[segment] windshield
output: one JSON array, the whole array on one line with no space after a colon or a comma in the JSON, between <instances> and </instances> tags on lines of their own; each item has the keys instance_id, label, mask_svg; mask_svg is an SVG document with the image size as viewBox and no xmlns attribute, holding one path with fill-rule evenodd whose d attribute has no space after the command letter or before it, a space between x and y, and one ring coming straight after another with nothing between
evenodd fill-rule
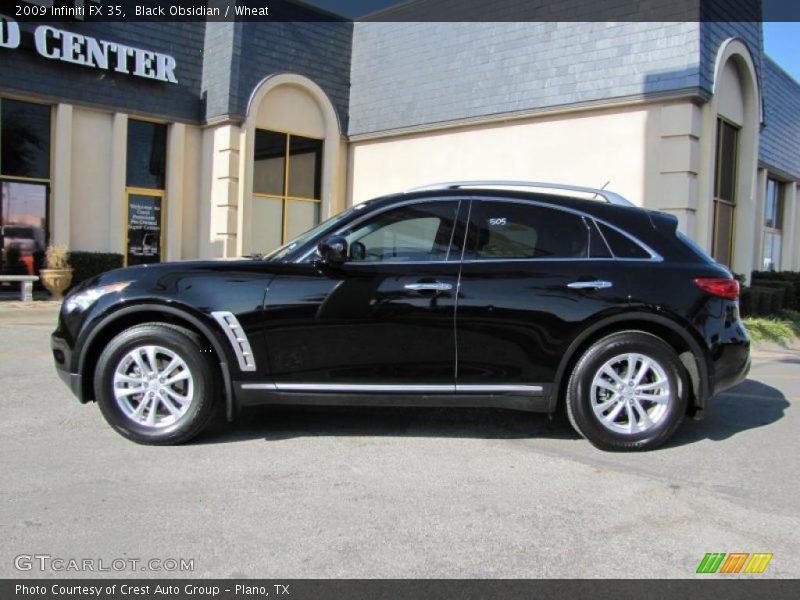
<instances>
[{"instance_id":1,"label":"windshield","mask_svg":"<svg viewBox=\"0 0 800 600\"><path fill-rule=\"evenodd\" d=\"M339 224L347 220L356 213L366 208L366 202L355 206L341 213L330 218L314 227L293 240L264 256L262 259L273 262L288 262L299 259L301 256L295 256L295 252L307 246L311 243L321 239L335 230Z\"/></svg>"}]
</instances>

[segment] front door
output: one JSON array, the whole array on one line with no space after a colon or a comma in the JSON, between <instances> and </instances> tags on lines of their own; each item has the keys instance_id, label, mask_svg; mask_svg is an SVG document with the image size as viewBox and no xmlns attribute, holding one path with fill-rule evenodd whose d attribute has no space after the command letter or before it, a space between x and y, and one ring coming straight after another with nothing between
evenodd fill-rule
<instances>
[{"instance_id":1,"label":"front door","mask_svg":"<svg viewBox=\"0 0 800 600\"><path fill-rule=\"evenodd\" d=\"M310 263L297 266L291 274L278 275L270 286L265 300L264 327L273 380L279 389L289 391L301 390L385 392L398 391L453 392L455 380L455 343L454 316L459 264L453 241L461 203L455 199L406 203L363 218L349 225L339 233L347 239L350 259L342 266L318 268Z\"/></svg>"}]
</instances>

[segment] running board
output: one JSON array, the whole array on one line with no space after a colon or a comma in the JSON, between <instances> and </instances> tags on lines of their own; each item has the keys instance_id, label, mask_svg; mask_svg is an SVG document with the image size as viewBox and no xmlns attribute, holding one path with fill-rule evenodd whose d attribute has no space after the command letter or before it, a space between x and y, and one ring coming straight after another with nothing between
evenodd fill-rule
<instances>
[{"instance_id":1,"label":"running board","mask_svg":"<svg viewBox=\"0 0 800 600\"><path fill-rule=\"evenodd\" d=\"M533 412L548 412L552 409L550 401L551 385L525 385L459 386L459 392L455 393L455 386L416 386L412 385L382 386L374 385L350 386L345 390L335 388L337 384L316 384L312 387L304 383L302 387L293 387L300 384L281 384L280 390L274 383L237 382L235 386L236 402L240 407L263 405L302 406L361 406L384 407L468 407L503 408Z\"/></svg>"}]
</instances>

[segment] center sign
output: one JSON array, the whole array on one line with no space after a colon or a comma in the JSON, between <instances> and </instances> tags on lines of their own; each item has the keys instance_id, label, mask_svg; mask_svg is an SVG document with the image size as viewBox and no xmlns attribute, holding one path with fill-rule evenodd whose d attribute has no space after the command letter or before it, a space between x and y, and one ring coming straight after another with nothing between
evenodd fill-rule
<instances>
[{"instance_id":1,"label":"center sign","mask_svg":"<svg viewBox=\"0 0 800 600\"><path fill-rule=\"evenodd\" d=\"M175 75L176 61L171 55L140 49L115 42L111 42L45 25L41 25L35 28L34 37L36 51L44 58L105 70L111 70L144 78L177 84ZM17 22L8 17L0 15L0 48L17 49L21 42L20 28Z\"/></svg>"}]
</instances>

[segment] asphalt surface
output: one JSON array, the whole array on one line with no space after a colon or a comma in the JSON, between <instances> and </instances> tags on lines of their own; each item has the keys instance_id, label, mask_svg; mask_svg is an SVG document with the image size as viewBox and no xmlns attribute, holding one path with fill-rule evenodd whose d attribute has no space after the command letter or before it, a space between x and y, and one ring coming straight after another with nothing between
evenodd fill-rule
<instances>
[{"instance_id":1,"label":"asphalt surface","mask_svg":"<svg viewBox=\"0 0 800 600\"><path fill-rule=\"evenodd\" d=\"M47 340L55 319L54 308L21 308L2 302L0 318L0 577L105 576L115 572L96 573L15 568L15 557L23 554L102 561L107 568L115 559L193 559L194 572L155 572L125 567L120 576L448 578L597 577L691 577L706 552L770 552L775 555L762 577L800 577L800 441L800 351L757 351L750 379L717 399L705 421L686 421L668 447L643 454L602 453L574 434L566 424L541 415L492 410L389 409L263 409L246 412L234 426L218 426L193 443L179 447L140 447L111 432L95 405L79 405L54 373Z\"/></svg>"}]
</instances>

